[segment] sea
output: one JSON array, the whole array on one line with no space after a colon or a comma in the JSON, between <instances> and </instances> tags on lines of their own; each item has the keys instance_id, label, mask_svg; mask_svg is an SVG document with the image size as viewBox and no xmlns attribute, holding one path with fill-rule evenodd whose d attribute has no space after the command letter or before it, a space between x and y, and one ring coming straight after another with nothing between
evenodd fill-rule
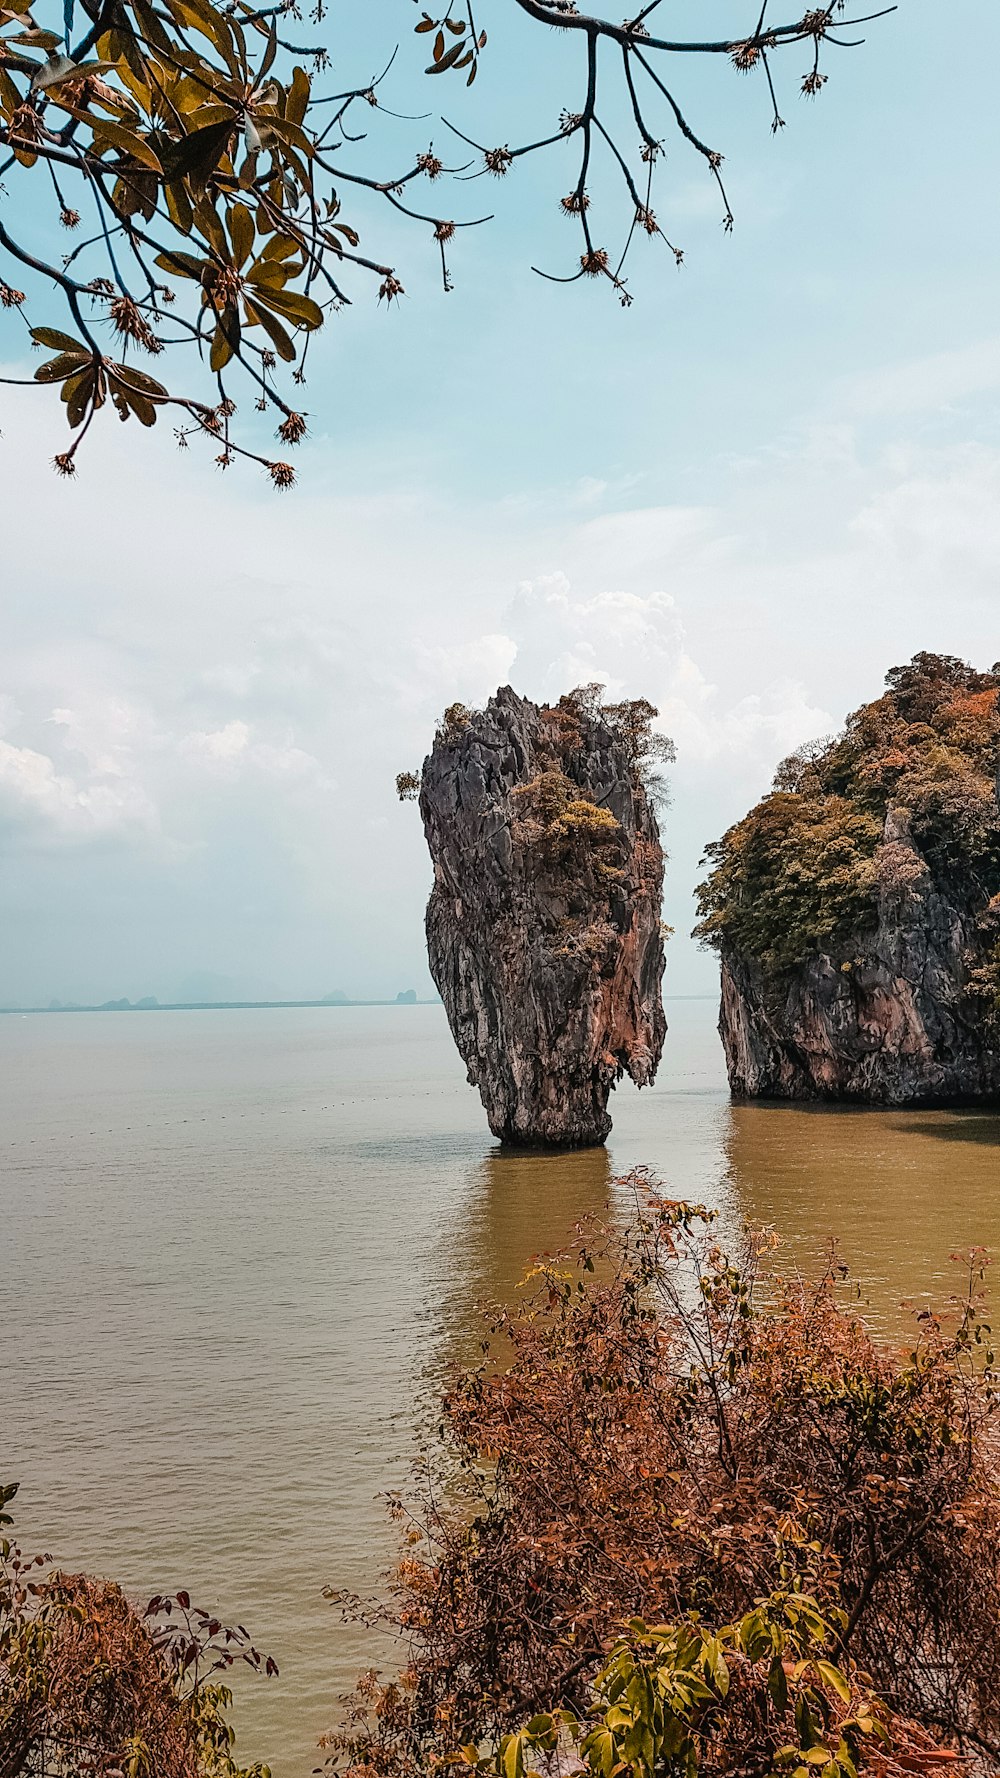
<instances>
[{"instance_id":1,"label":"sea","mask_svg":"<svg viewBox=\"0 0 1000 1778\"><path fill-rule=\"evenodd\" d=\"M914 1310L961 1287L960 1255L976 1245L1000 1250L1000 1118L971 1111L906 1113L731 1103L711 999L668 1000L669 1032L658 1082L640 1094L625 1082L611 1100L615 1126L607 1148L560 1155L503 1151L492 1139L437 1005L6 1015L0 1019L0 1481L19 1481L15 1526L20 1542L68 1567L117 1577L136 1598L187 1588L195 1602L245 1626L279 1666L279 1677L238 1679L238 1753L270 1764L275 1778L304 1778L323 1761L317 1744L361 1668L392 1662L394 1650L344 1619L323 1590L375 1595L399 1547L384 1496L406 1482L449 1369L476 1357L484 1299L513 1301L531 1256L563 1245L581 1216L626 1217L630 1169L646 1166L669 1194L712 1205L733 1242L747 1219L776 1228L788 1267L817 1267L834 1241L855 1275L864 1310L886 1339L905 1340Z\"/></svg>"}]
</instances>

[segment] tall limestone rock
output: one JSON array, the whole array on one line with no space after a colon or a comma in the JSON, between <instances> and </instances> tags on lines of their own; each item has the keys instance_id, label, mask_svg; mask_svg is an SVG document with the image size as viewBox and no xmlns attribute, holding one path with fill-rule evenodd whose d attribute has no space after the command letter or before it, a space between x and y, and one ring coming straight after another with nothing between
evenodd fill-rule
<instances>
[{"instance_id":1,"label":"tall limestone rock","mask_svg":"<svg viewBox=\"0 0 1000 1778\"><path fill-rule=\"evenodd\" d=\"M887 675L887 693L850 717L843 736L801 750L780 767L773 792L708 851L713 870L700 890L701 936L719 950L722 969L720 1026L733 1093L754 1098L849 1100L875 1106L1000 1104L1000 806L998 802L1000 668L981 674L953 658L923 654Z\"/></svg>"},{"instance_id":2,"label":"tall limestone rock","mask_svg":"<svg viewBox=\"0 0 1000 1778\"><path fill-rule=\"evenodd\" d=\"M670 744L649 730L654 709L643 702L601 709L597 687L570 695L553 708L540 707L503 686L482 712L449 710L421 772L420 807L435 874L425 921L430 965L471 1084L478 1086L492 1133L507 1143L582 1146L603 1143L610 1130L609 1093L625 1072L641 1087L654 1080L666 1029L660 991L664 962L660 911L664 859L649 791L651 759L670 756Z\"/></svg>"}]
</instances>

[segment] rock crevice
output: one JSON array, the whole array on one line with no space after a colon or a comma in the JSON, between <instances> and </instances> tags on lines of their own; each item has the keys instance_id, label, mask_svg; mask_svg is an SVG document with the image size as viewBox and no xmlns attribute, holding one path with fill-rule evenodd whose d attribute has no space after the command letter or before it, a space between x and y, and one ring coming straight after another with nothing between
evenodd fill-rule
<instances>
[{"instance_id":1,"label":"rock crevice","mask_svg":"<svg viewBox=\"0 0 1000 1778\"><path fill-rule=\"evenodd\" d=\"M660 917L663 863L657 823L627 736L591 700L566 698L556 708L540 707L504 686L482 712L449 714L421 771L420 808L435 875L425 921L429 963L470 1081L480 1091L492 1133L506 1143L582 1146L603 1142L612 1126L607 1107L611 1089L626 1072L641 1087L655 1076L666 1028L661 999L663 951Z\"/></svg>"}]
</instances>

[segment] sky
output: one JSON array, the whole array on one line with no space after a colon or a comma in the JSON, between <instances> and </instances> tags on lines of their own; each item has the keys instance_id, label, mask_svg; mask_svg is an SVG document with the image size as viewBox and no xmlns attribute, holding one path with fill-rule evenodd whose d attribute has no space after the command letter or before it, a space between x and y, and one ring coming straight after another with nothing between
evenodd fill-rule
<instances>
[{"instance_id":1,"label":"sky","mask_svg":"<svg viewBox=\"0 0 1000 1778\"><path fill-rule=\"evenodd\" d=\"M864 27L864 47L838 51L819 99L798 97L801 49L777 62L785 130L772 138L762 85L718 62L687 61L677 81L697 125L724 149L735 230L723 233L714 186L698 159L671 142L655 208L686 257L679 272L660 243L640 243L624 310L602 280L558 287L532 274L532 263L562 270L578 249L556 201L572 182L568 163L535 159L505 182L456 187L457 214L495 210L495 220L459 237L445 296L431 243L416 229L358 210L365 246L398 264L408 294L388 312L363 285L312 351L297 489L278 495L254 467L218 472L208 450L177 451L168 424L140 437L110 417L94 431L74 483L55 478L49 460L67 441L60 403L45 392L0 388L3 542L0 575L0 1005L135 998L431 995L421 924L431 875L417 810L395 800L395 772L419 765L447 703L481 704L503 682L539 699L601 677L615 696L649 696L678 749L665 832L670 995L712 992L717 965L689 939L701 851L766 791L778 760L878 692L887 669L922 647L961 655L983 668L1000 657L1000 347L994 68L1000 48L1000 13L967 1L904 0L895 14ZM482 141L521 140L580 102L579 46L515 20L508 0L480 0L490 40L474 92L448 91L447 111ZM430 105L410 0L337 1L326 24L338 79L367 78L401 41L386 100L410 112ZM365 152L397 165L404 146L444 148L448 132L435 120L388 124ZM674 27L749 29L752 3L667 3ZM617 240L624 211L600 170L594 180L596 232ZM23 375L21 333L0 320L0 363Z\"/></svg>"}]
</instances>

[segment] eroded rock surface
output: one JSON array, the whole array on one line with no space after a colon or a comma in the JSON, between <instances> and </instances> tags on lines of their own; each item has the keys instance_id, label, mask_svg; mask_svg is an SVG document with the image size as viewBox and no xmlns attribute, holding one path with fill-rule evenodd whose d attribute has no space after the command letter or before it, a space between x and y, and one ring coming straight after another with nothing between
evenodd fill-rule
<instances>
[{"instance_id":1,"label":"eroded rock surface","mask_svg":"<svg viewBox=\"0 0 1000 1778\"><path fill-rule=\"evenodd\" d=\"M850 718L844 736L803 750L780 767L773 793L709 852L716 869L701 889L702 933L721 952L721 1030L733 1093L753 1098L838 1099L885 1106L1000 1104L1000 850L998 669L979 674L953 658L923 655L888 675L888 693Z\"/></svg>"},{"instance_id":2,"label":"eroded rock surface","mask_svg":"<svg viewBox=\"0 0 1000 1778\"><path fill-rule=\"evenodd\" d=\"M603 1142L612 1126L607 1108L610 1090L625 1072L641 1087L655 1076L666 1028L660 994L664 961L660 918L663 860L657 825L628 734L584 698L543 709L504 686L482 712L448 715L421 773L420 809L435 870L426 917L429 962L471 1083L478 1087L493 1134L507 1143L582 1146Z\"/></svg>"}]
</instances>

